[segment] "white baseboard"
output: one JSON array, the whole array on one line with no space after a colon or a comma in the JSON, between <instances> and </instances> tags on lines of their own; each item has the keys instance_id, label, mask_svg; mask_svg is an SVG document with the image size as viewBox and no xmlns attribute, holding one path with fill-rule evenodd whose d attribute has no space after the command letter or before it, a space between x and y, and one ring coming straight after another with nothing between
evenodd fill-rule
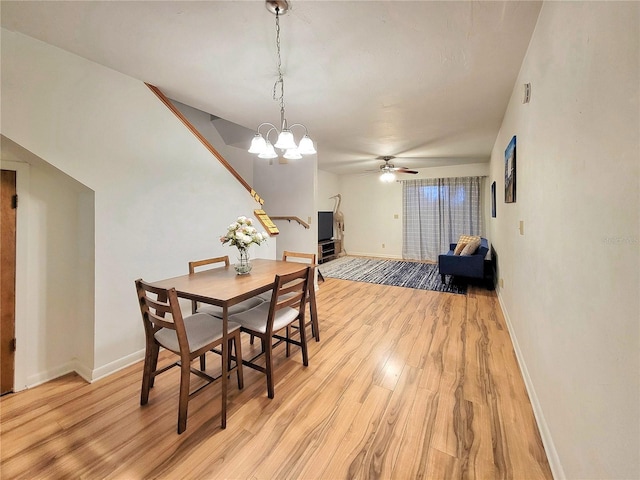
<instances>
[{"instance_id":1,"label":"white baseboard","mask_svg":"<svg viewBox=\"0 0 640 480\"><path fill-rule=\"evenodd\" d=\"M144 359L145 350L143 349L96 369L92 369L75 359L52 369L29 376L26 385L20 387L16 386L14 391L18 391L35 387L42 384L60 377L69 373L75 372L86 381L91 383L114 373Z\"/></svg>"},{"instance_id":2,"label":"white baseboard","mask_svg":"<svg viewBox=\"0 0 640 480\"><path fill-rule=\"evenodd\" d=\"M91 384L92 369L82 363L76 359L72 363L74 371L86 381Z\"/></svg>"},{"instance_id":3,"label":"white baseboard","mask_svg":"<svg viewBox=\"0 0 640 480\"><path fill-rule=\"evenodd\" d=\"M138 351L103 366L92 370L91 375L90 382L96 381L114 373L144 359L145 349L142 349Z\"/></svg>"},{"instance_id":4,"label":"white baseboard","mask_svg":"<svg viewBox=\"0 0 640 480\"><path fill-rule=\"evenodd\" d=\"M549 429L547 424L532 381L527 368L515 334L514 329L498 288L496 289L497 295L507 326L519 366L521 373L523 377L542 440L550 467L555 480L565 480L566 477L562 466Z\"/></svg>"},{"instance_id":5,"label":"white baseboard","mask_svg":"<svg viewBox=\"0 0 640 480\"><path fill-rule=\"evenodd\" d=\"M27 377L26 382L25 388L32 388L64 375L74 372L74 367L73 362L69 362L58 366L52 369L41 372ZM19 391L24 388L18 388L14 391Z\"/></svg>"}]
</instances>

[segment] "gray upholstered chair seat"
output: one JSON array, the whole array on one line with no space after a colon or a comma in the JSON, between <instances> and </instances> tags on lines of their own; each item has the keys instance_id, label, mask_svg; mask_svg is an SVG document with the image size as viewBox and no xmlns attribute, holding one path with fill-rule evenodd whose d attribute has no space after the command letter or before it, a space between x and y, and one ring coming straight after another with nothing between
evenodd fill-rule
<instances>
[{"instance_id":1,"label":"gray upholstered chair seat","mask_svg":"<svg viewBox=\"0 0 640 480\"><path fill-rule=\"evenodd\" d=\"M222 337L222 321L207 314L198 313L184 318L184 322L190 351L193 352L212 342L214 340ZM179 346L176 331L166 328L162 328L153 335L158 343L165 348L174 352L179 352ZM240 328L240 324L228 321L228 332L232 332Z\"/></svg>"},{"instance_id":2,"label":"gray upholstered chair seat","mask_svg":"<svg viewBox=\"0 0 640 480\"><path fill-rule=\"evenodd\" d=\"M266 302L270 302L272 297L273 291L274 290L270 290L268 291L260 294L255 298L259 298Z\"/></svg>"},{"instance_id":3,"label":"gray upholstered chair seat","mask_svg":"<svg viewBox=\"0 0 640 480\"><path fill-rule=\"evenodd\" d=\"M267 324L269 315L270 302L263 302L262 304L249 310L236 314L230 317L230 321L236 322L245 328L262 333L266 333ZM285 307L275 312L275 316L273 324L273 331L278 331L290 324L298 315L299 311L290 307Z\"/></svg>"},{"instance_id":4,"label":"gray upholstered chair seat","mask_svg":"<svg viewBox=\"0 0 640 480\"><path fill-rule=\"evenodd\" d=\"M231 315L239 313L256 307L266 301L258 295L232 306L228 310L228 314ZM197 313L202 313L214 316L221 319L223 315L222 307L213 305L201 304L197 310ZM270 291L269 293L269 301L270 299Z\"/></svg>"},{"instance_id":5,"label":"gray upholstered chair seat","mask_svg":"<svg viewBox=\"0 0 640 480\"><path fill-rule=\"evenodd\" d=\"M260 298L265 302L269 303L271 300L273 292L274 291L270 290L259 295L255 298ZM296 295L292 291L292 293L286 294L280 296L280 300L282 300L290 298Z\"/></svg>"}]
</instances>

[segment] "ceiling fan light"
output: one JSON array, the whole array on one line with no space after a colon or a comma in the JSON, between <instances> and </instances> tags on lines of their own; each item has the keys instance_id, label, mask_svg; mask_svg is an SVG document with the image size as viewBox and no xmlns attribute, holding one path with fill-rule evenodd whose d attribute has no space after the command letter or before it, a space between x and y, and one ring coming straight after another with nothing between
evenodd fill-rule
<instances>
[{"instance_id":1,"label":"ceiling fan light","mask_svg":"<svg viewBox=\"0 0 640 480\"><path fill-rule=\"evenodd\" d=\"M297 149L297 145L295 143L293 135L291 131L287 129L283 129L281 133L279 134L275 147L283 150L292 149Z\"/></svg>"},{"instance_id":2,"label":"ceiling fan light","mask_svg":"<svg viewBox=\"0 0 640 480\"><path fill-rule=\"evenodd\" d=\"M252 140L251 145L248 152L254 154L258 154L262 153L265 148L266 144L265 140L260 133L256 133Z\"/></svg>"},{"instance_id":3,"label":"ceiling fan light","mask_svg":"<svg viewBox=\"0 0 640 480\"><path fill-rule=\"evenodd\" d=\"M307 135L305 135L300 141L298 151L303 155L314 154L318 153L314 147L312 139Z\"/></svg>"},{"instance_id":4,"label":"ceiling fan light","mask_svg":"<svg viewBox=\"0 0 640 480\"><path fill-rule=\"evenodd\" d=\"M287 159L294 160L300 159L303 157L302 156L298 149L287 149L285 154L282 156Z\"/></svg>"},{"instance_id":5,"label":"ceiling fan light","mask_svg":"<svg viewBox=\"0 0 640 480\"><path fill-rule=\"evenodd\" d=\"M278 157L277 153L276 153L273 145L267 140L266 143L264 150L257 156L260 158L266 159L270 159L277 158Z\"/></svg>"},{"instance_id":6,"label":"ceiling fan light","mask_svg":"<svg viewBox=\"0 0 640 480\"><path fill-rule=\"evenodd\" d=\"M381 181L386 183L390 183L394 181L395 180L395 176L392 172L388 171L385 171L381 174L380 179Z\"/></svg>"}]
</instances>

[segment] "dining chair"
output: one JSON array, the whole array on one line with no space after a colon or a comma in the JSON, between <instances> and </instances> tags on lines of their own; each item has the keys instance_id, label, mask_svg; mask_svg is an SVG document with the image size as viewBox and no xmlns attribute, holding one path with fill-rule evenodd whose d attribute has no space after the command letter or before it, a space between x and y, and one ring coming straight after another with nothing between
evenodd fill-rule
<instances>
[{"instance_id":1,"label":"dining chair","mask_svg":"<svg viewBox=\"0 0 640 480\"><path fill-rule=\"evenodd\" d=\"M212 258L189 262L189 274L195 273L196 269L202 266L208 266L218 264L223 264L227 267L230 265L229 256L221 256ZM228 315L230 315L244 311L254 307L266 301L261 295L250 298L228 308ZM211 305L201 305L196 301L192 301L192 313L206 313L214 316L218 318L223 318L223 311L222 307ZM201 363L201 369L204 370L206 360L202 356ZM250 343L255 343L252 336Z\"/></svg>"},{"instance_id":2,"label":"dining chair","mask_svg":"<svg viewBox=\"0 0 640 480\"><path fill-rule=\"evenodd\" d=\"M212 376L191 366L193 360L204 355L209 351L220 352L213 349L223 344L222 321L210 315L198 313L183 318L175 289L157 288L139 278L135 283L145 331L146 346L140 404L145 406L148 402L149 392L154 384L155 377L175 366L179 366L181 371L177 430L179 435L186 429L188 401L222 376ZM239 390L243 388L243 378L240 328L239 324L228 321L228 332L229 372L236 371ZM179 360L158 370L157 365L160 346L177 355ZM195 374L208 382L190 393L190 374ZM232 346L235 351L235 356L231 356ZM231 365L231 358L235 359L235 365Z\"/></svg>"},{"instance_id":3,"label":"dining chair","mask_svg":"<svg viewBox=\"0 0 640 480\"><path fill-rule=\"evenodd\" d=\"M273 361L273 347L283 342L301 347L303 366L308 366L308 357L305 327L305 304L308 291L308 285L313 273L313 268L308 267L300 271L289 274L275 276L273 292L270 302L265 302L255 308L230 316L229 320L241 325L241 331L253 335L261 339L262 345L261 352L249 360L242 359L242 363L246 366L266 374L268 398L274 398ZM283 336L278 333L297 323L300 333L300 341L295 340L287 336ZM264 354L265 357L265 367L255 361Z\"/></svg>"},{"instance_id":4,"label":"dining chair","mask_svg":"<svg viewBox=\"0 0 640 480\"><path fill-rule=\"evenodd\" d=\"M228 256L222 256L207 259L189 262L189 273L193 275L198 267L207 266L218 264L224 264L227 268L230 264ZM250 309L264 302L263 298L259 296L255 296L228 308L228 313L229 315ZM223 311L222 307L211 305L201 305L196 301L192 301L192 313L206 313L219 318L223 318Z\"/></svg>"},{"instance_id":5,"label":"dining chair","mask_svg":"<svg viewBox=\"0 0 640 480\"><path fill-rule=\"evenodd\" d=\"M282 258L283 261L298 261L302 263L306 263L312 266L315 266L317 257L315 253L309 253L288 251L284 250ZM309 293L306 299L306 303L310 305L309 314L309 320L306 325L311 325L312 336L318 341L320 341L319 329L319 325L317 317L315 313L316 309L311 305L312 297ZM272 291L268 291L260 295L259 296L268 302L271 298ZM289 354L289 346L287 343L287 354Z\"/></svg>"}]
</instances>

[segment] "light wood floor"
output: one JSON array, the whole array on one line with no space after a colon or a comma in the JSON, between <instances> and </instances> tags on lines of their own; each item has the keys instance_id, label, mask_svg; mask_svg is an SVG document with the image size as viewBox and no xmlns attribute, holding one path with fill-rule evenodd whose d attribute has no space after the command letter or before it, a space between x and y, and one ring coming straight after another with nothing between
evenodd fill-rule
<instances>
[{"instance_id":1,"label":"light wood floor","mask_svg":"<svg viewBox=\"0 0 640 480\"><path fill-rule=\"evenodd\" d=\"M318 300L322 342L310 341L310 367L302 367L299 350L287 362L282 345L276 351L275 399L268 400L264 376L245 368L245 389L240 392L231 380L228 429L220 430L219 385L213 386L191 401L186 433L176 435L178 371L174 369L157 379L147 406L140 408L141 362L91 385L72 374L35 388L1 398L1 478L121 478L126 479L149 478L337 479L356 478L407 479L505 478L522 479L551 479L552 477L506 327L494 293L474 288L465 296L329 279L320 285ZM209 365L220 363L211 355Z\"/></svg>"}]
</instances>

